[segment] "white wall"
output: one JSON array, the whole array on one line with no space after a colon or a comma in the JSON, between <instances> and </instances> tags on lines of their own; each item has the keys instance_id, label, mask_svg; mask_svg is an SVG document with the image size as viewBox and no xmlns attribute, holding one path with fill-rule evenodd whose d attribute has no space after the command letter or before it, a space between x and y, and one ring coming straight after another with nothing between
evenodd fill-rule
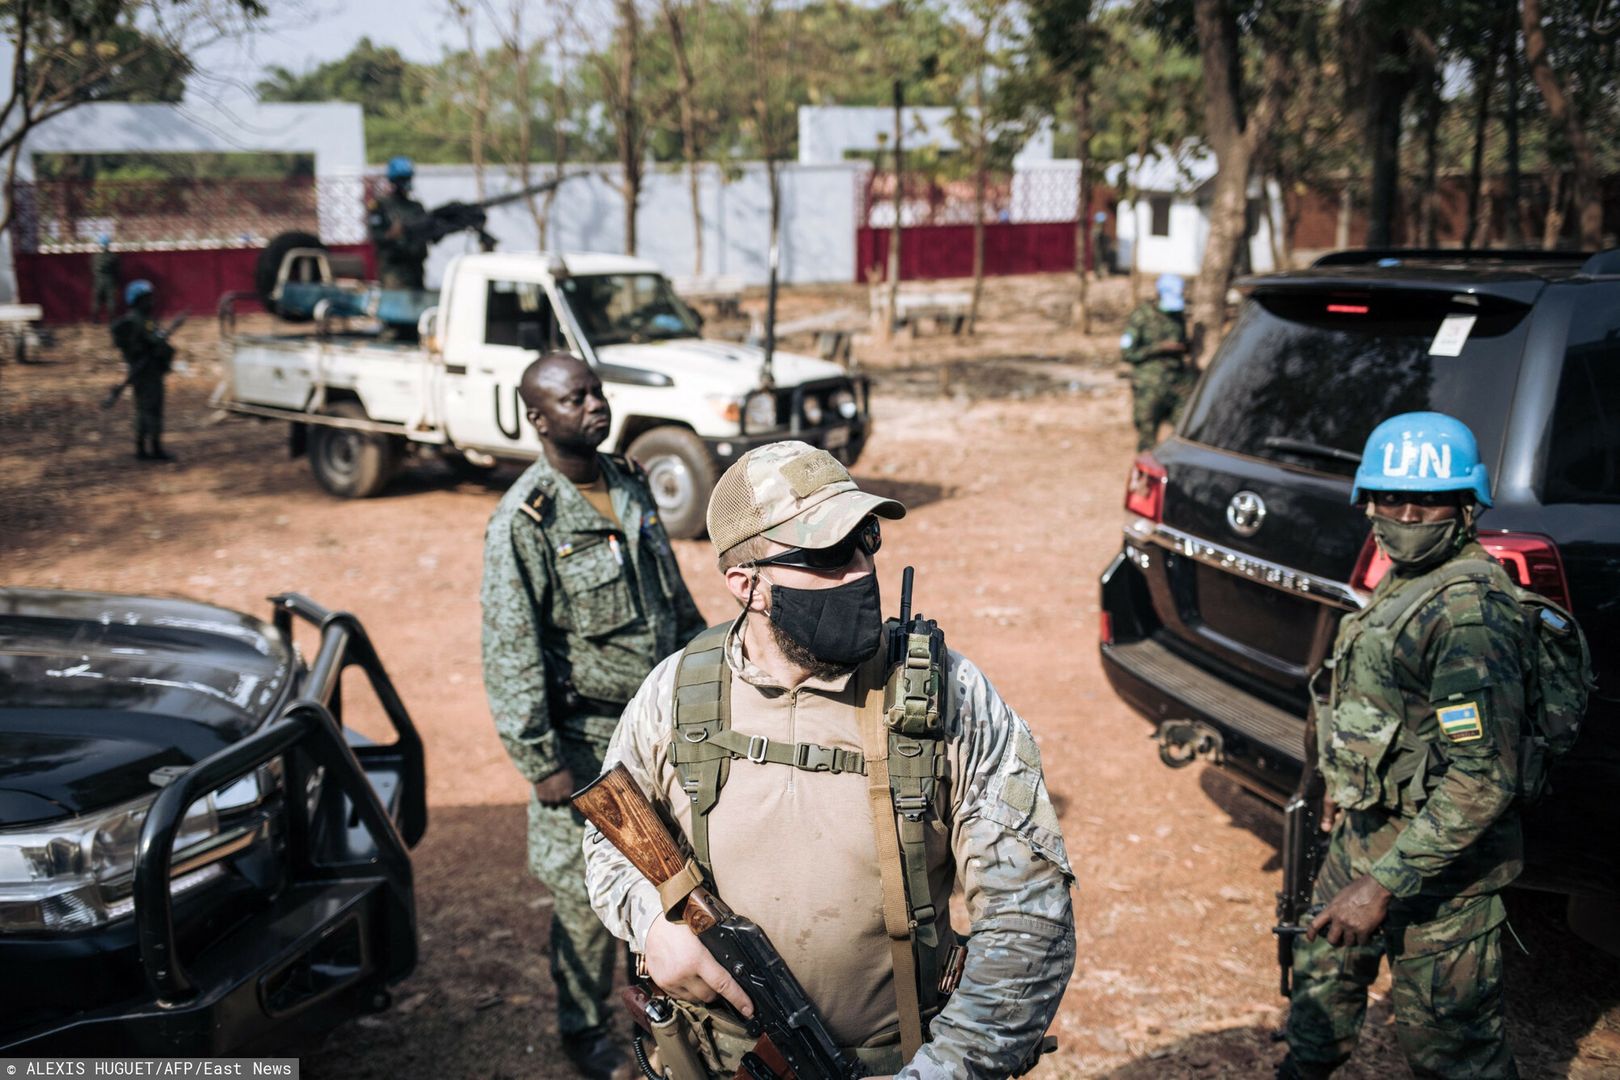
<instances>
[{"instance_id":1,"label":"white wall","mask_svg":"<svg viewBox=\"0 0 1620 1080\"><path fill-rule=\"evenodd\" d=\"M782 237L780 271L784 284L854 281L857 184L867 165L854 162L820 166L784 165L782 171ZM768 277L769 191L764 163L746 163L737 179L727 182L717 166L701 169L700 194L704 220L704 274L736 275L749 284L763 285ZM560 251L624 252L623 203L617 184L617 165L573 165L569 170L589 171L591 175L567 181L557 190L546 247ZM694 270L694 236L688 182L684 169L651 168L644 177L637 218L638 254L657 263L669 275L691 275ZM428 208L453 200L474 201L479 197L471 166L418 166L415 194ZM524 200L492 209L487 228L502 250L522 251L540 248L538 228ZM454 236L436 246L430 254L426 279L433 286L454 253L477 249L475 236ZM518 179L494 168L485 170L487 195L517 189ZM532 176L537 181L550 175L546 166L535 166Z\"/></svg>"},{"instance_id":2,"label":"white wall","mask_svg":"<svg viewBox=\"0 0 1620 1080\"><path fill-rule=\"evenodd\" d=\"M1208 207L1191 195L1172 195L1168 236L1151 236L1151 195L1145 194L1134 204L1126 199L1118 204L1117 260L1121 270L1128 270L1138 237L1141 243L1139 269L1146 274L1174 273L1189 277L1195 276L1200 269L1209 230ZM1255 233L1249 238L1250 267L1254 273L1268 272L1274 269L1271 245L1272 218L1279 215L1280 194L1272 183L1267 193L1272 214L1260 213ZM1260 195L1257 187L1252 197Z\"/></svg>"}]
</instances>

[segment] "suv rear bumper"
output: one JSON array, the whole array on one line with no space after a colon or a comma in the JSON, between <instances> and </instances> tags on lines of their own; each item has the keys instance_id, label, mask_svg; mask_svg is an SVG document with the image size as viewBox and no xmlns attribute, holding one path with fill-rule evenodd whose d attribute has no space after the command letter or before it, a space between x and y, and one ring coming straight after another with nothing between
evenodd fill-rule
<instances>
[{"instance_id":1,"label":"suv rear bumper","mask_svg":"<svg viewBox=\"0 0 1620 1080\"><path fill-rule=\"evenodd\" d=\"M1304 718L1253 695L1181 655L1166 642L1168 635L1155 632L1156 621L1142 573L1122 551L1101 576L1102 607L1116 636L1100 644L1102 668L1116 694L1150 721L1161 725L1173 721L1188 721L1211 728L1220 738L1206 756L1245 787L1280 807L1297 785L1304 762Z\"/></svg>"}]
</instances>

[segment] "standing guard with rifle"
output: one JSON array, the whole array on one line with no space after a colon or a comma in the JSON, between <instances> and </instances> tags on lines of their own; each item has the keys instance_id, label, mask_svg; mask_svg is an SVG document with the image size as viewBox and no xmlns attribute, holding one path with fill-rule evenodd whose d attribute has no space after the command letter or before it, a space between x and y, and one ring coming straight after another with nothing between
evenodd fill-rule
<instances>
[{"instance_id":1,"label":"standing guard with rifle","mask_svg":"<svg viewBox=\"0 0 1620 1080\"><path fill-rule=\"evenodd\" d=\"M135 408L136 459L146 461L174 461L162 446L165 380L174 356L174 349L168 338L186 320L184 313L167 327L160 328L154 320L155 294L150 281L139 279L129 283L124 294L127 310L110 327L112 340L122 354L127 370L126 377L108 396L102 405L110 409L127 386L133 389Z\"/></svg>"},{"instance_id":2,"label":"standing guard with rifle","mask_svg":"<svg viewBox=\"0 0 1620 1080\"><path fill-rule=\"evenodd\" d=\"M1476 517L1491 501L1489 477L1471 430L1453 416L1421 411L1394 416L1372 430L1353 484L1352 501L1365 505L1377 546L1391 565L1363 608L1342 619L1331 658L1313 683L1315 763L1322 776L1322 822L1332 835L1315 883L1307 926L1299 911L1313 854L1306 786L1290 812L1281 939L1292 944L1291 1003L1286 1030L1289 1052L1276 1073L1283 1080L1324 1079L1352 1056L1365 1015L1368 989L1385 957L1390 965L1396 1039L1419 1077L1508 1078L1518 1076L1504 1025L1502 931L1507 915L1500 892L1521 872L1523 857L1520 808L1545 790L1552 763L1574 743L1590 687L1590 656L1570 613L1518 585L1477 541Z\"/></svg>"},{"instance_id":3,"label":"standing guard with rifle","mask_svg":"<svg viewBox=\"0 0 1620 1080\"><path fill-rule=\"evenodd\" d=\"M431 239L421 234L420 225L428 219L428 213L422 203L412 198L410 192L414 176L414 165L409 157L397 156L388 161L386 173L391 188L390 193L373 200L368 207L367 230L376 254L380 282L386 288L425 289L424 265Z\"/></svg>"},{"instance_id":4,"label":"standing guard with rifle","mask_svg":"<svg viewBox=\"0 0 1620 1080\"><path fill-rule=\"evenodd\" d=\"M1030 730L970 661L946 648L937 624L909 614L909 570L898 621L883 622L873 557L881 543L879 519L903 517L902 504L861 490L832 454L795 440L753 449L725 471L709 504L708 527L728 589L743 610L733 622L712 627L654 669L624 711L605 761L609 776L575 798L589 820L584 851L590 900L607 927L643 957L647 981L630 991L637 1021L654 1042L646 1074L684 1080L885 1075L999 1079L1024 1073L1052 1042L1045 1036L1074 967L1073 876ZM948 898L959 882L972 923L970 940L951 926ZM680 846L651 825L668 817Z\"/></svg>"}]
</instances>

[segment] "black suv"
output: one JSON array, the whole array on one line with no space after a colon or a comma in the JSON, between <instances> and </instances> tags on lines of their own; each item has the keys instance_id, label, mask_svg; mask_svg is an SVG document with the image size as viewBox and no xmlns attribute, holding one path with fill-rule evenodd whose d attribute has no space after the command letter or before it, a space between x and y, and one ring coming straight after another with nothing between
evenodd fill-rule
<instances>
[{"instance_id":1,"label":"black suv","mask_svg":"<svg viewBox=\"0 0 1620 1080\"><path fill-rule=\"evenodd\" d=\"M1573 610L1590 638L1598 684L1579 743L1553 776L1553 792L1527 815L1527 885L1573 894L1620 895L1620 798L1620 504L1620 250L1587 257L1550 253L1386 251L1329 254L1311 268L1243 280L1247 300L1234 327L1207 368L1174 435L1135 462L1127 484L1125 543L1102 577L1101 661L1117 694L1159 725L1160 755L1173 766L1205 756L1253 792L1281 805L1301 777L1307 678L1331 649L1340 616L1362 605L1384 569L1362 511L1348 501L1364 440L1378 422L1401 412L1431 410L1458 416L1474 431L1492 480L1494 504L1480 519L1481 542L1522 582Z\"/></svg>"},{"instance_id":2,"label":"black suv","mask_svg":"<svg viewBox=\"0 0 1620 1080\"><path fill-rule=\"evenodd\" d=\"M272 622L184 599L0 588L0 990L0 1054L205 1056L283 1048L295 1037L388 1005L388 988L415 968L417 941L409 847L425 830L424 771L421 741L358 621L295 595L275 596ZM398 737L387 746L372 744L343 725L344 698L367 685L343 675L359 667ZM292 641L295 617L319 628L319 649L306 665Z\"/></svg>"}]
</instances>

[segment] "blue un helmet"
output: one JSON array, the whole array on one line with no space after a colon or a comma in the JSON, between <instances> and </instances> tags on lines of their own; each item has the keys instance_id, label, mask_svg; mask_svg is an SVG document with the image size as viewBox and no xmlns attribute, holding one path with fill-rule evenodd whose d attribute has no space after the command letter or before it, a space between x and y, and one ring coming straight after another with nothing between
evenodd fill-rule
<instances>
[{"instance_id":1,"label":"blue un helmet","mask_svg":"<svg viewBox=\"0 0 1620 1080\"><path fill-rule=\"evenodd\" d=\"M1159 308L1168 313L1182 312L1185 308L1184 291L1184 279L1179 275L1167 273L1157 278L1156 287Z\"/></svg>"},{"instance_id":2,"label":"blue un helmet","mask_svg":"<svg viewBox=\"0 0 1620 1080\"><path fill-rule=\"evenodd\" d=\"M124 288L124 300L126 305L133 306L137 300L144 296L150 296L153 292L153 286L150 281L143 279L139 279L129 282Z\"/></svg>"},{"instance_id":3,"label":"blue un helmet","mask_svg":"<svg viewBox=\"0 0 1620 1080\"><path fill-rule=\"evenodd\" d=\"M412 159L406 156L401 155L391 158L388 162L386 168L386 176L388 180L395 182L411 180L414 176L414 165Z\"/></svg>"},{"instance_id":4,"label":"blue un helmet","mask_svg":"<svg viewBox=\"0 0 1620 1080\"><path fill-rule=\"evenodd\" d=\"M1397 415L1379 424L1369 436L1354 481L1351 503L1358 503L1371 491L1429 492L1468 491L1481 506L1492 506L1487 466L1481 461L1475 437L1464 422L1437 412L1413 412Z\"/></svg>"}]
</instances>

